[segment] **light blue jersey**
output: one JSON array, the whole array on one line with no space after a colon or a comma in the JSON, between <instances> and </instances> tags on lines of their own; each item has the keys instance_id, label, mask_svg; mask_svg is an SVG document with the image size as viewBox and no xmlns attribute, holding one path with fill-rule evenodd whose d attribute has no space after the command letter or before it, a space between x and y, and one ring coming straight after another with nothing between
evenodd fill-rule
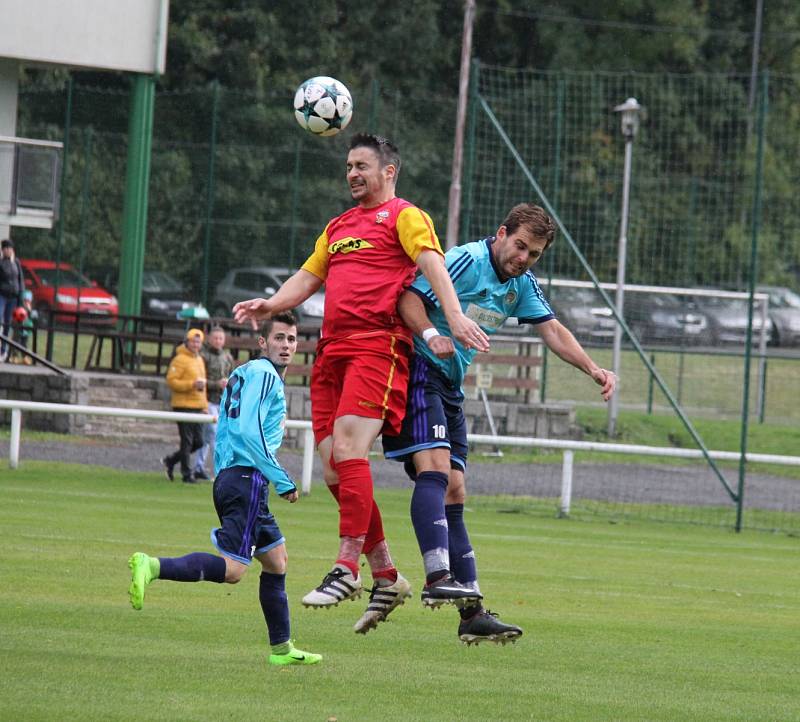
<instances>
[{"instance_id":1,"label":"light blue jersey","mask_svg":"<svg viewBox=\"0 0 800 722\"><path fill-rule=\"evenodd\" d=\"M495 238L491 237L452 248L445 254L445 263L465 315L476 322L489 335L495 334L508 317L516 317L520 323L536 324L553 319L555 315L545 298L534 275L529 270L521 276L501 281L490 248ZM467 369L477 352L466 349L454 338L456 353L451 359L438 359L424 340L414 335L414 351L424 356L439 369L454 386L461 387ZM419 276L411 286L411 290L417 292L425 302L430 320L442 335L452 336L437 298L425 276Z\"/></svg>"},{"instance_id":2,"label":"light blue jersey","mask_svg":"<svg viewBox=\"0 0 800 722\"><path fill-rule=\"evenodd\" d=\"M282 495L296 490L296 485L274 456L283 441L286 406L283 380L271 361L263 357L244 364L233 371L221 399L215 451L215 472L234 466L252 467L259 470L263 476L273 484L278 494Z\"/></svg>"}]
</instances>

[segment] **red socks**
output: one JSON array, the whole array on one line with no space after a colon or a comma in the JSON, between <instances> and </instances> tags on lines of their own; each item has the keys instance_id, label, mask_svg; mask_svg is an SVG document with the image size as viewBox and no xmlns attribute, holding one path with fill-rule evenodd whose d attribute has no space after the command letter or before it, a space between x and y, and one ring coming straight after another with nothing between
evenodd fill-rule
<instances>
[{"instance_id":1,"label":"red socks","mask_svg":"<svg viewBox=\"0 0 800 722\"><path fill-rule=\"evenodd\" d=\"M373 496L372 479L367 459L350 459L336 463L336 469L339 479L339 490L338 497L340 513L340 521L339 532L340 536L357 537L365 537L369 528L373 503Z\"/></svg>"}]
</instances>

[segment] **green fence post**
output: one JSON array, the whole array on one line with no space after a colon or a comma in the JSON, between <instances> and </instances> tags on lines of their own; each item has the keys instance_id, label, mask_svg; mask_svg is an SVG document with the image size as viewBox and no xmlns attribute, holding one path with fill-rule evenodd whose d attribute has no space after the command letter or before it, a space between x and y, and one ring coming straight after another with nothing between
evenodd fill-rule
<instances>
[{"instance_id":1,"label":"green fence post","mask_svg":"<svg viewBox=\"0 0 800 722\"><path fill-rule=\"evenodd\" d=\"M138 315L141 307L141 289L146 233L155 87L155 77L138 74L134 78L130 110L125 193L123 211L123 239L120 268L119 301L121 315Z\"/></svg>"},{"instance_id":2,"label":"green fence post","mask_svg":"<svg viewBox=\"0 0 800 722\"><path fill-rule=\"evenodd\" d=\"M73 99L73 80L71 74L67 80L67 91L63 148L62 172L60 182L59 218L57 222L56 235L57 246L56 253L56 280L54 292L58 293L61 260L63 244L64 228L66 221L66 184L69 152L70 146L71 119ZM53 361L53 352L55 320L55 315L51 314L45 350L45 358L49 361Z\"/></svg>"},{"instance_id":3,"label":"green fence post","mask_svg":"<svg viewBox=\"0 0 800 722\"><path fill-rule=\"evenodd\" d=\"M652 416L653 404L654 382L654 377L652 373L649 373L648 389L647 404L647 414ZM655 353L651 352L650 357L650 362L652 367L655 367Z\"/></svg>"},{"instance_id":4,"label":"green fence post","mask_svg":"<svg viewBox=\"0 0 800 722\"><path fill-rule=\"evenodd\" d=\"M470 75L469 100L468 104L467 125L464 154L465 163L462 175L463 185L460 231L462 244L470 241L470 228L472 209L474 171L475 163L475 141L478 105L478 76L480 65L478 59L473 59Z\"/></svg>"},{"instance_id":5,"label":"green fence post","mask_svg":"<svg viewBox=\"0 0 800 722\"><path fill-rule=\"evenodd\" d=\"M84 265L90 198L91 167L92 163L93 130L92 126L87 126L84 130L84 168L82 181L81 202L80 239L78 270L82 275L84 271Z\"/></svg>"},{"instance_id":6,"label":"green fence post","mask_svg":"<svg viewBox=\"0 0 800 722\"><path fill-rule=\"evenodd\" d=\"M290 270L294 268L295 248L297 231L296 227L299 204L299 199L301 179L301 158L302 136L297 139L295 146L295 152L294 167L292 179L291 211L290 230L289 265Z\"/></svg>"},{"instance_id":7,"label":"green fence post","mask_svg":"<svg viewBox=\"0 0 800 722\"><path fill-rule=\"evenodd\" d=\"M768 98L768 70L761 75L761 88L756 131L757 135L755 179L750 256L748 272L748 289L749 293L748 316L745 349L744 379L738 486L735 531L740 532L742 527L743 503L745 486L747 441L749 422L749 406L750 374L752 349L753 298L758 267L758 240L760 228L763 181L764 140Z\"/></svg>"},{"instance_id":8,"label":"green fence post","mask_svg":"<svg viewBox=\"0 0 800 722\"><path fill-rule=\"evenodd\" d=\"M767 380L768 360L765 358L763 365L763 372L761 375L761 396L760 394L761 402L759 412L759 423L762 424L765 422L766 396L767 388Z\"/></svg>"},{"instance_id":9,"label":"green fence post","mask_svg":"<svg viewBox=\"0 0 800 722\"><path fill-rule=\"evenodd\" d=\"M201 296L204 306L208 307L208 289L211 242L211 231L214 205L215 185L215 160L217 139L218 115L220 88L218 80L214 80L212 88L212 112L209 145L208 172L204 244L203 251L203 266L201 284Z\"/></svg>"},{"instance_id":10,"label":"green fence post","mask_svg":"<svg viewBox=\"0 0 800 722\"><path fill-rule=\"evenodd\" d=\"M89 200L91 176L93 129L88 125L84 130L84 166L81 192L80 237L78 269L80 274L84 274L84 265L90 198ZM73 342L71 361L71 367L76 369L77 359L77 343ZM78 294L78 309L80 306L80 288Z\"/></svg>"},{"instance_id":11,"label":"green fence post","mask_svg":"<svg viewBox=\"0 0 800 722\"><path fill-rule=\"evenodd\" d=\"M564 92L564 79L562 75L557 78L556 95L556 114L555 143L552 178L553 198L557 209L559 204L560 180L561 150L563 139L563 114ZM540 403L545 403L546 395L548 364L548 348L544 345L541 375L540 396ZM547 277L548 297L551 293L554 264L554 254L552 250L547 254Z\"/></svg>"}]
</instances>

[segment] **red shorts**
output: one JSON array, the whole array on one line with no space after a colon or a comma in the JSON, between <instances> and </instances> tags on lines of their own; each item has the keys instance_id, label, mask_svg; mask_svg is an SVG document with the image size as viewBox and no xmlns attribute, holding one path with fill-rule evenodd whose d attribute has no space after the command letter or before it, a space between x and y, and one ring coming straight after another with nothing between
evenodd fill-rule
<instances>
[{"instance_id":1,"label":"red shorts","mask_svg":"<svg viewBox=\"0 0 800 722\"><path fill-rule=\"evenodd\" d=\"M406 336L390 332L379 332L368 335L320 342L312 372L310 389L313 429L317 443L331 435L336 417L351 415L384 420L383 433L396 436L400 430L406 407L409 361L411 347Z\"/></svg>"}]
</instances>

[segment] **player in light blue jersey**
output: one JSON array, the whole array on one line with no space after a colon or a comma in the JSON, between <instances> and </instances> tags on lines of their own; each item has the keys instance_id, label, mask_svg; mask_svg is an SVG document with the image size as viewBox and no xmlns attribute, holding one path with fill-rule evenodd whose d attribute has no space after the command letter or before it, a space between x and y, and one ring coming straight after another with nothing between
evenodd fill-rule
<instances>
[{"instance_id":1,"label":"player in light blue jersey","mask_svg":"<svg viewBox=\"0 0 800 722\"><path fill-rule=\"evenodd\" d=\"M268 506L268 483L272 483L278 495L293 504L299 498L296 486L274 455L282 443L286 413L283 378L297 348L296 320L292 312L283 312L265 323L258 341L262 356L234 369L221 400L215 454L214 504L221 526L211 531L211 540L221 556L198 551L178 558L156 558L137 551L128 561L133 574L128 596L134 609L142 609L146 586L155 579L189 582L206 581L235 584L242 578L254 556L261 564L259 597L271 647L269 662L275 665L316 664L322 656L296 649L290 639L290 617L285 585L287 558L285 540Z\"/></svg>"},{"instance_id":2,"label":"player in light blue jersey","mask_svg":"<svg viewBox=\"0 0 800 722\"><path fill-rule=\"evenodd\" d=\"M400 298L397 309L415 335L406 414L400 436L382 438L386 457L404 461L415 486L411 502L411 516L426 571L426 584L422 592L423 605L434 607L451 602L460 607L459 639L469 644L485 640L503 643L516 640L523 632L518 626L506 624L482 605L474 554L463 519L467 441L462 385L467 368L477 353L454 340L435 297L424 278L419 278ZM488 335L495 334L509 316L535 326L545 344L559 357L586 373L600 386L603 399L607 401L615 390L616 376L593 361L570 332L556 318L530 270L554 240L556 226L542 208L528 203L514 206L493 237L448 250L445 261L465 315L478 323Z\"/></svg>"}]
</instances>

